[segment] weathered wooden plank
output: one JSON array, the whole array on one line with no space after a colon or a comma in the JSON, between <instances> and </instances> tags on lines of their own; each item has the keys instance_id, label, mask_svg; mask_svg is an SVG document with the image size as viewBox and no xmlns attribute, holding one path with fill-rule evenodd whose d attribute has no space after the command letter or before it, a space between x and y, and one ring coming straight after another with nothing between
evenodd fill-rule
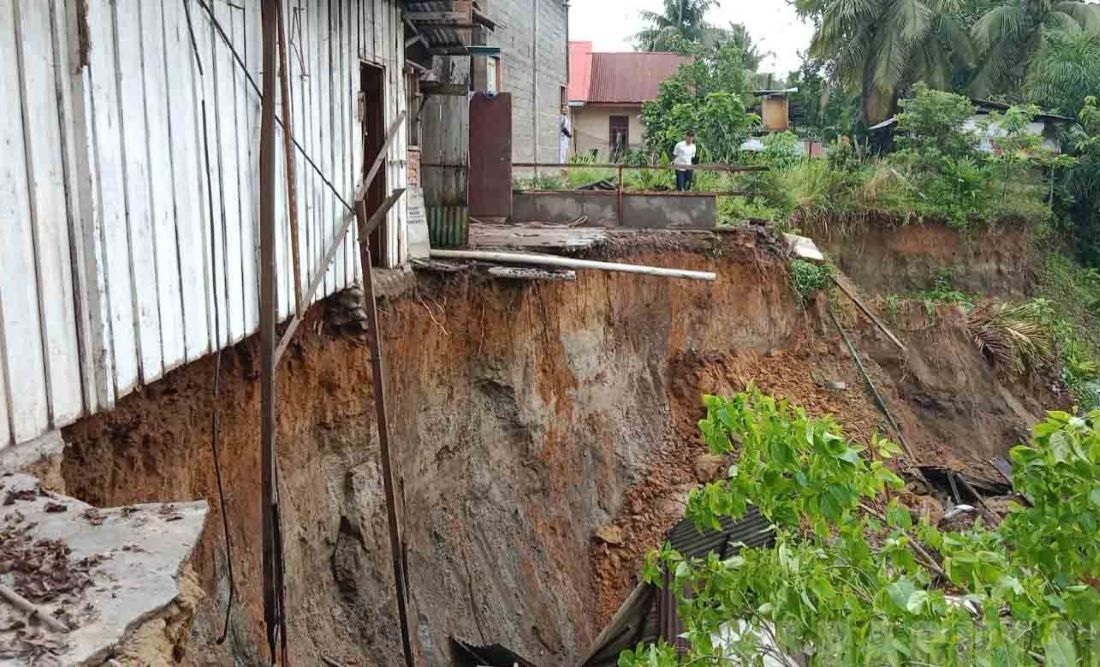
<instances>
[{"instance_id":1,"label":"weathered wooden plank","mask_svg":"<svg viewBox=\"0 0 1100 667\"><path fill-rule=\"evenodd\" d=\"M331 182L333 171L332 148L332 103L331 86L332 62L331 45L331 0L319 0L316 38L319 63L317 70L319 97L318 117L319 133L319 150L314 155L322 171ZM331 245L333 234L333 200L331 191L322 183L317 183L320 213L322 246L327 247ZM335 292L335 274L331 264L325 274L323 295L328 296Z\"/></svg>"},{"instance_id":2,"label":"weathered wooden plank","mask_svg":"<svg viewBox=\"0 0 1100 667\"><path fill-rule=\"evenodd\" d=\"M330 21L330 52L332 56L332 65L330 69L330 87L331 108L333 169L332 174L333 183L346 199L343 189L346 169L343 157L343 148L346 137L343 126L343 118L344 96L342 82L344 55L343 28L343 3L332 4L333 12ZM346 286L345 267L346 261L345 248L341 247L333 264L335 286L338 291ZM342 205L335 196L330 194L333 204L331 219L334 238L341 218Z\"/></svg>"},{"instance_id":3,"label":"weathered wooden plank","mask_svg":"<svg viewBox=\"0 0 1100 667\"><path fill-rule=\"evenodd\" d=\"M107 297L113 366L115 397L128 393L137 385L139 377L135 308L130 269L130 257L126 213L126 194L118 76L116 62L118 45L114 25L113 3L108 0L90 0L88 4L89 38L102 47L89 50L88 80L90 84L89 105L93 112L92 130L95 143L95 161L91 164L97 184L95 221L100 269L104 272L102 287Z\"/></svg>"},{"instance_id":4,"label":"weathered wooden plank","mask_svg":"<svg viewBox=\"0 0 1100 667\"><path fill-rule=\"evenodd\" d=\"M159 378L163 371L153 217L149 177L149 137L144 110L145 92L141 38L140 0L115 0L116 41L119 86L120 124L122 131L123 166L130 261L128 267L133 288L135 316L137 320L137 332L140 376L145 383Z\"/></svg>"},{"instance_id":5,"label":"weathered wooden plank","mask_svg":"<svg viewBox=\"0 0 1100 667\"><path fill-rule=\"evenodd\" d=\"M365 26L366 16L364 2L360 0L355 1L355 11L354 40L357 58L352 61L348 94L352 104L350 109L353 137L351 144L351 187L353 193L357 184L362 178L363 147L362 126L358 119L358 95L360 87L360 61L365 55ZM358 251L358 233L357 226L353 225L349 233L348 247L350 252L349 264L352 274L352 280L358 282L360 278Z\"/></svg>"},{"instance_id":6,"label":"weathered wooden plank","mask_svg":"<svg viewBox=\"0 0 1100 667\"><path fill-rule=\"evenodd\" d=\"M70 251L61 131L62 118L54 75L56 60L50 3L23 1L19 4L20 34L16 44L20 48L27 145L27 158L35 240L39 303L49 394L50 415L54 424L66 424L81 414L83 407L80 364Z\"/></svg>"},{"instance_id":7,"label":"weathered wooden plank","mask_svg":"<svg viewBox=\"0 0 1100 667\"><path fill-rule=\"evenodd\" d=\"M309 55L310 120L311 144L309 151L315 161L322 170L324 166L319 156L323 143L323 129L321 121L321 113L323 102L321 83L323 71L321 64L320 49L321 17L320 8L322 0L311 0L307 3L308 26L304 35ZM323 181L316 175L311 181L309 197L313 203L313 216L312 220L313 232L310 269L311 274L317 269L326 246L326 236L324 232L324 208L322 198ZM324 284L320 295L327 295Z\"/></svg>"},{"instance_id":8,"label":"weathered wooden plank","mask_svg":"<svg viewBox=\"0 0 1100 667\"><path fill-rule=\"evenodd\" d=\"M304 67L303 88L303 103L301 114L304 125L304 134L301 139L308 154L315 155L319 144L316 107L318 94L316 90L317 69L315 29L316 23L316 0L301 0L299 47ZM312 168L303 167L307 177L303 179L304 193L301 200L304 204L305 223L307 228L306 246L302 251L304 273L303 284L307 283L317 263L323 248L323 242L319 236L320 227L317 194L317 185L320 181Z\"/></svg>"},{"instance_id":9,"label":"weathered wooden plank","mask_svg":"<svg viewBox=\"0 0 1100 667\"><path fill-rule=\"evenodd\" d=\"M19 57L16 48L18 18L14 0L0 0L0 97L10 105L9 112L0 115L0 145L6 158L0 161L0 352L5 356L6 388L12 423L11 431L16 442L34 437L46 428L49 420L46 378L37 301L36 273L33 234L32 202L28 190L23 118L27 110L20 89Z\"/></svg>"},{"instance_id":10,"label":"weathered wooden plank","mask_svg":"<svg viewBox=\"0 0 1100 667\"><path fill-rule=\"evenodd\" d=\"M232 65L234 91L236 103L234 113L241 213L240 234L243 322L242 337L259 329L259 298L258 197L257 193L258 175L258 129L253 133L253 115L258 113L258 99L247 79L246 72L235 61ZM258 43L259 31L248 25L247 5L242 9L234 9L230 13L230 23L224 24L230 31L233 43L244 59L247 67L251 68L259 59L253 55L254 42Z\"/></svg>"},{"instance_id":11,"label":"weathered wooden plank","mask_svg":"<svg viewBox=\"0 0 1100 667\"><path fill-rule=\"evenodd\" d=\"M219 63L219 52L216 43L219 38L206 12L192 12L199 53L202 57L203 73L198 80L200 96L205 102L205 115L199 118L200 133L205 122L205 138L200 134L202 145L200 157L200 181L204 206L211 209L203 231L205 252L212 290L208 296L209 320L213 334L212 349L223 347L229 342L227 279L226 243L224 206L225 186L222 177L222 170L216 93L218 69L224 70L224 64Z\"/></svg>"},{"instance_id":12,"label":"weathered wooden plank","mask_svg":"<svg viewBox=\"0 0 1100 667\"><path fill-rule=\"evenodd\" d=\"M74 65L80 58L75 4L54 2L59 65L56 74L58 93L63 108L68 206L70 214L72 248L85 409L89 413L114 405L114 367L105 265L100 241L102 232L98 172L94 167L98 158L90 65L83 67L74 75Z\"/></svg>"},{"instance_id":13,"label":"weathered wooden plank","mask_svg":"<svg viewBox=\"0 0 1100 667\"><path fill-rule=\"evenodd\" d=\"M211 350L212 333L209 318L210 277L204 231L208 228L206 191L203 186L201 175L204 170L202 134L198 97L201 93L201 83L197 81L197 68L182 2L164 4L163 21L166 48L164 54L165 72L172 76L172 85L168 86L166 116L169 131L176 230L180 269L181 302L186 360L193 361Z\"/></svg>"},{"instance_id":14,"label":"weathered wooden plank","mask_svg":"<svg viewBox=\"0 0 1100 667\"><path fill-rule=\"evenodd\" d=\"M181 293L181 279L176 228L173 168L174 155L169 133L168 92L168 73L165 67L165 49L162 6L160 2L140 3L140 44L145 93L144 100L147 131L147 176L151 198L150 203L158 307L164 370L172 369L186 361L185 338Z\"/></svg>"},{"instance_id":15,"label":"weathered wooden plank","mask_svg":"<svg viewBox=\"0 0 1100 667\"><path fill-rule=\"evenodd\" d=\"M238 143L242 138L238 137L236 123L237 95L241 92L237 84L238 68L231 51L219 35L214 36L216 59L215 75L216 85L215 117L218 128L218 139L225 231L225 261L223 266L226 276L227 319L229 326L229 344L235 343L244 337L245 331L241 234L242 222L242 193L239 168ZM213 6L216 19L231 36L232 24L231 12L236 11L223 2L214 2Z\"/></svg>"},{"instance_id":16,"label":"weathered wooden plank","mask_svg":"<svg viewBox=\"0 0 1100 667\"><path fill-rule=\"evenodd\" d=\"M295 138L304 146L308 146L307 116L307 72L304 65L302 34L303 9L301 0L292 3L292 16L288 14L288 39L291 80L294 113L292 119ZM309 207L307 184L312 177L312 170L308 168L301 156L295 153L296 175L296 188L298 207L298 218L294 223L298 228L300 257L299 280L301 284L306 285L309 279L310 249ZM303 308L309 305L303 303Z\"/></svg>"}]
</instances>

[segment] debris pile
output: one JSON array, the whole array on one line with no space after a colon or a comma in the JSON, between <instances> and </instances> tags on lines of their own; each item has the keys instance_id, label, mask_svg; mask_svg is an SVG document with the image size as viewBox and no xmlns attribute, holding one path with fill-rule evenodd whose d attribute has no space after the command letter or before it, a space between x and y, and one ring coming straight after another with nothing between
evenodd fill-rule
<instances>
[{"instance_id":1,"label":"debris pile","mask_svg":"<svg viewBox=\"0 0 1100 667\"><path fill-rule=\"evenodd\" d=\"M207 510L204 502L137 506L102 511L76 500L44 490L33 476L8 473L0 476L0 594L0 664L72 664L107 658L126 636L173 601L178 595L177 578L200 534Z\"/></svg>"}]
</instances>

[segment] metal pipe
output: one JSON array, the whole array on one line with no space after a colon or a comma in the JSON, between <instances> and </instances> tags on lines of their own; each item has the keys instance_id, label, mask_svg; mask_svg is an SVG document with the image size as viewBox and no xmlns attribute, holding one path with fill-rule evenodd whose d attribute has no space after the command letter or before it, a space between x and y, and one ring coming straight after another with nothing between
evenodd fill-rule
<instances>
[{"instance_id":1,"label":"metal pipe","mask_svg":"<svg viewBox=\"0 0 1100 667\"><path fill-rule=\"evenodd\" d=\"M551 266L576 269L591 269L665 277L680 278L708 281L716 281L717 275L712 272L695 271L571 258L562 256L495 251L453 250L433 249L430 253L431 258L446 259L462 259L543 266Z\"/></svg>"}]
</instances>

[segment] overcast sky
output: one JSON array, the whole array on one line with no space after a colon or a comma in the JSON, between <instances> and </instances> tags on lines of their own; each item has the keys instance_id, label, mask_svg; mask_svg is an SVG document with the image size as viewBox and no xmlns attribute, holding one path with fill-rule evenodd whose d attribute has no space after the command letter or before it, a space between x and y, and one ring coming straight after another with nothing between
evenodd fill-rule
<instances>
[{"instance_id":1,"label":"overcast sky","mask_svg":"<svg viewBox=\"0 0 1100 667\"><path fill-rule=\"evenodd\" d=\"M708 16L709 23L725 27L730 21L744 24L762 52L770 52L761 65L761 70L783 74L797 69L800 63L799 52L807 48L813 29L797 17L794 7L785 0L719 0ZM660 11L663 5L662 0L572 0L570 4L570 40L592 41L596 51L620 51L633 50L632 36L644 26L639 16L641 10Z\"/></svg>"}]
</instances>

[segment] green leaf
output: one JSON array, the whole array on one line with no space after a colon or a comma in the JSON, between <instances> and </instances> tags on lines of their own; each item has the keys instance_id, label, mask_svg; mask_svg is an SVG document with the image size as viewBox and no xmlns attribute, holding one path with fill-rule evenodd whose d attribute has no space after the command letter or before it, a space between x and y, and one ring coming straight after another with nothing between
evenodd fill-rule
<instances>
[{"instance_id":1,"label":"green leaf","mask_svg":"<svg viewBox=\"0 0 1100 667\"><path fill-rule=\"evenodd\" d=\"M927 591L922 589L917 589L912 592L907 599L905 607L908 612L915 615L922 612L929 595Z\"/></svg>"},{"instance_id":2,"label":"green leaf","mask_svg":"<svg viewBox=\"0 0 1100 667\"><path fill-rule=\"evenodd\" d=\"M1046 667L1075 667L1077 660L1076 650L1073 643L1067 635L1052 629L1044 642L1044 658Z\"/></svg>"}]
</instances>

